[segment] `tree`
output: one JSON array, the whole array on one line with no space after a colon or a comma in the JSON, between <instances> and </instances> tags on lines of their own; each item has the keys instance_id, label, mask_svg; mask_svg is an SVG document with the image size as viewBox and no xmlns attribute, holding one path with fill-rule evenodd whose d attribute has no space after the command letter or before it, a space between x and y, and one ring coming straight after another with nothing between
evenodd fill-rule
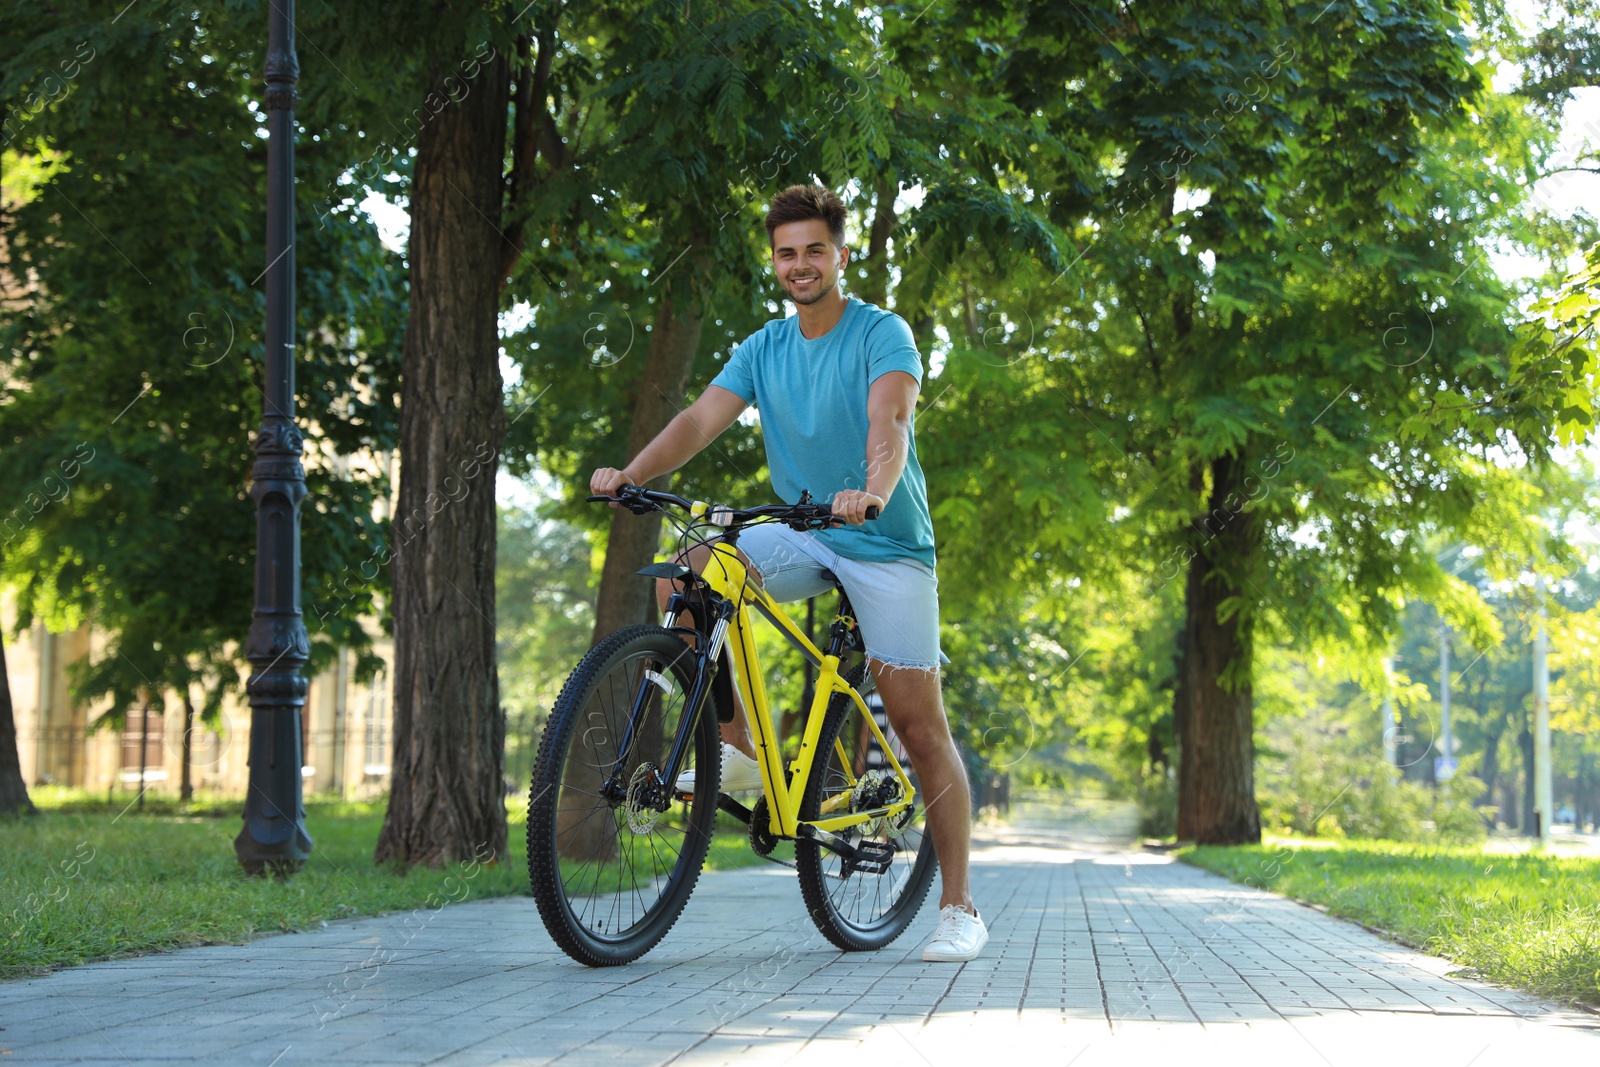
<instances>
[{"instance_id":1,"label":"tree","mask_svg":"<svg viewBox=\"0 0 1600 1067\"><path fill-rule=\"evenodd\" d=\"M397 526L403 529L407 544L394 554L394 737L390 798L374 859L432 866L505 852L503 778L504 734L495 662L494 486L505 423L497 339L504 209L503 163L512 60L495 55L483 59L470 92L440 109L418 132L411 186L410 307L402 365L401 466ZM441 32L428 62L428 101L442 93L468 35ZM530 75L525 60L517 68L519 78Z\"/></svg>"},{"instance_id":2,"label":"tree","mask_svg":"<svg viewBox=\"0 0 1600 1067\"><path fill-rule=\"evenodd\" d=\"M843 9L816 10L806 5L743 2L688 16L680 5L665 3L589 5L565 36L570 46L553 75L553 122L581 133L566 144L572 166L592 176L582 202L544 209L566 239L540 255L524 278L534 308L527 343L515 337L530 397L555 388L569 402L535 407L519 432L518 450L550 465L586 492L588 467L621 464L643 447L687 402L690 386L714 374L721 347L750 334L778 307L769 299L765 235L755 209L770 191L817 176L839 187L868 164L870 150L884 150L886 105L862 81L874 57L862 20ZM594 623L597 636L654 615L654 592L634 574L659 550L660 519L612 512ZM685 475L692 480L721 464L721 478L752 486L760 465L732 459L749 448L747 436L724 440ZM595 357L575 361L578 342Z\"/></svg>"},{"instance_id":3,"label":"tree","mask_svg":"<svg viewBox=\"0 0 1600 1067\"><path fill-rule=\"evenodd\" d=\"M9 687L9 678L4 660L4 635L0 632L0 818L35 813L22 773L18 756L17 739L13 707Z\"/></svg>"},{"instance_id":4,"label":"tree","mask_svg":"<svg viewBox=\"0 0 1600 1067\"><path fill-rule=\"evenodd\" d=\"M341 144L317 217L344 214L374 189L407 202L412 213L407 255L409 312L401 366L399 503L390 537L361 561L361 577L392 573L395 646L393 785L375 860L430 865L505 851L503 790L504 731L495 666L495 483L506 424L496 331L502 288L523 263L526 238L546 199L545 180L565 170L563 137L547 111L560 5L495 3L469 12L427 2L385 9L383 19L340 20L326 28L319 51L358 90L351 128L367 140L361 152Z\"/></svg>"},{"instance_id":5,"label":"tree","mask_svg":"<svg viewBox=\"0 0 1600 1067\"><path fill-rule=\"evenodd\" d=\"M264 15L252 9L212 13L148 4L110 21L88 5L24 4L6 22L8 62L0 98L23 105L24 117L7 125L3 283L5 360L0 407L0 491L21 505L0 516L6 582L16 587L22 624L38 616L59 630L90 620L109 636L104 649L75 678L78 699L111 698L100 725L120 725L125 709L145 690L158 711L168 692L204 680L201 714L240 680L237 646L248 622L253 514L244 489L259 393L261 294L252 281L265 264L259 221L265 186L259 98ZM367 671L377 665L358 617L370 611L379 582L335 580L370 552L384 477L340 457L393 446L391 339L398 333L398 293L388 280L392 259L368 222L339 227L302 227L298 240L301 411L307 412L309 515L304 544L308 604L321 615L313 633L313 664L326 663L340 644L355 648ZM326 97L299 113L313 140L302 161L303 191L337 175L334 147L356 139ZM319 74L302 84L316 94Z\"/></svg>"},{"instance_id":6,"label":"tree","mask_svg":"<svg viewBox=\"0 0 1600 1067\"><path fill-rule=\"evenodd\" d=\"M908 268L898 292L908 302L917 273L933 330L948 333L939 380L941 432L926 449L931 478L983 493L984 507L952 498L938 516L942 559L983 558L987 573L1038 583L1056 566L1082 578L1059 594L1085 598L1108 557L1146 574L1151 597L1176 584L1185 615L1172 707L1181 753L1181 834L1203 840L1252 840L1258 832L1252 786L1254 645L1257 638L1380 646L1403 596L1429 596L1455 615L1483 616L1483 606L1440 571L1420 534L1438 528L1526 543L1540 540L1518 505L1497 525L1495 507L1523 503L1518 474L1495 469L1495 453L1538 464L1548 455L1552 387L1513 339L1518 293L1463 273L1482 260L1477 244L1504 238L1530 250L1551 248L1550 227L1517 212L1554 132L1518 99L1488 93L1454 11L1440 4L1147 7L987 3L925 31L942 35L937 68L969 75L959 102L940 96L937 118L1010 103L1020 158L924 132L930 150L964 158L963 187L1011 194L963 217L960 188L903 219L938 272ZM1019 201L1039 207L1073 253L1048 273L1010 261L990 267L962 237L1013 220ZM962 432L990 408L995 447ZM1034 396L1055 399L1058 427L1032 417ZM961 220L941 232L940 212Z\"/></svg>"},{"instance_id":7,"label":"tree","mask_svg":"<svg viewBox=\"0 0 1600 1067\"><path fill-rule=\"evenodd\" d=\"M34 813L35 809L28 795L27 787L21 772L13 705L9 687L9 678L4 657L4 633L0 631L0 817ZM6 228L4 194L0 192L0 241L4 241ZM0 131L6 128L9 110L4 101L0 101ZM4 157L0 154L0 189L3 189Z\"/></svg>"},{"instance_id":8,"label":"tree","mask_svg":"<svg viewBox=\"0 0 1600 1067\"><path fill-rule=\"evenodd\" d=\"M1105 126L1141 131L1107 190L1120 221L1103 229L1085 261L1102 308L1079 404L1142 472L1131 508L1158 531L1161 580L1183 576L1186 612L1174 705L1180 749L1179 836L1210 842L1253 841L1259 832L1251 781L1253 648L1262 624L1283 635L1365 643L1393 628L1395 601L1405 592L1459 599L1415 534L1431 526L1469 528L1486 521L1477 501L1516 493L1512 479L1477 457L1491 446L1542 459L1549 425L1536 403L1503 392L1513 297L1493 284L1454 285L1478 254L1474 239L1505 226L1529 157L1507 133L1544 135L1484 93L1453 15L1431 4L1361 9L1259 8L1224 25L1205 12L1171 9L1170 23L1120 26L1130 61L1146 75L1122 80L1100 102ZM1476 411L1493 396L1497 414L1446 427L1427 421L1441 390ZM1472 124L1467 108L1485 109L1494 121ZM1377 243L1381 258L1358 251Z\"/></svg>"}]
</instances>

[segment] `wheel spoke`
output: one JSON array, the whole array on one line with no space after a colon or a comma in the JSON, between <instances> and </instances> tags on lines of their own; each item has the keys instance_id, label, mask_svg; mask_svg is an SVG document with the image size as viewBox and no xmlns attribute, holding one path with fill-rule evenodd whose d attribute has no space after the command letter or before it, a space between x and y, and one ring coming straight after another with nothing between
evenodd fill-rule
<instances>
[{"instance_id":1,"label":"wheel spoke","mask_svg":"<svg viewBox=\"0 0 1600 1067\"><path fill-rule=\"evenodd\" d=\"M716 800L702 794L685 802L662 796L659 777L686 713L694 666L680 638L657 627L637 627L604 640L581 662L549 717L529 804L530 874L541 915L560 946L583 963L615 963L638 957L661 937L685 902L695 879L680 876L703 862ZM716 734L714 720L699 722L685 761L687 769L710 757ZM621 795L601 791L614 769L621 772ZM637 705L638 722L628 721Z\"/></svg>"},{"instance_id":2,"label":"wheel spoke","mask_svg":"<svg viewBox=\"0 0 1600 1067\"><path fill-rule=\"evenodd\" d=\"M884 817L837 832L856 846L867 843L895 845L896 849L882 874L848 869L845 858L808 841L797 845L797 859L807 905L823 933L838 946L848 949L880 948L898 936L922 904L933 874L931 844L924 841L920 825L926 813L917 805L903 828L896 829ZM871 790L874 775L891 766L861 708L847 695L835 699L817 747L829 757L816 771L819 780L809 787L801 811L802 820L849 813L857 802L853 791L864 781ZM894 756L916 779L901 745L894 744Z\"/></svg>"}]
</instances>

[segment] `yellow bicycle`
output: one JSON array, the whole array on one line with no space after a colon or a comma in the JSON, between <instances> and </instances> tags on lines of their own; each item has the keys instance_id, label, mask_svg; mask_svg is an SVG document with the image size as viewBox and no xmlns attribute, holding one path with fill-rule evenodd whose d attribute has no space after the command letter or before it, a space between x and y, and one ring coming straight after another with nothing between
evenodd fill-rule
<instances>
[{"instance_id":1,"label":"yellow bicycle","mask_svg":"<svg viewBox=\"0 0 1600 1067\"><path fill-rule=\"evenodd\" d=\"M867 704L873 685L844 588L825 649L818 649L751 578L735 550L741 531L760 522L783 522L798 530L837 525L827 506L803 501L734 511L632 486L596 500L618 503L639 514L658 510L678 528L681 545L711 544L711 556L700 574L677 562L653 564L639 573L675 583L662 624L629 626L601 640L572 671L546 723L531 784L527 828L530 884L545 926L562 950L588 966L618 965L640 958L666 935L685 907L704 864L718 808L748 824L750 846L769 858L779 840L793 840L801 893L813 921L833 944L848 951L882 948L901 934L922 906L937 864L913 772L902 748ZM814 698L801 727L797 754L786 761L773 721L753 638L752 608L819 669ZM752 809L721 793L719 723L732 720L736 685L748 714L765 787ZM732 678L724 667L724 646L732 661ZM693 787L677 785L693 769Z\"/></svg>"}]
</instances>

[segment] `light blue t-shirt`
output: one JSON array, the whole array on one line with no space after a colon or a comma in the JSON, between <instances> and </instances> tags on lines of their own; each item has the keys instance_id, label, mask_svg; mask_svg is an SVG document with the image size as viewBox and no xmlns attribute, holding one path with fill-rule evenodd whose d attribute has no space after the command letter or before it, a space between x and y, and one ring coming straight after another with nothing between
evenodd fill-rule
<instances>
[{"instance_id":1,"label":"light blue t-shirt","mask_svg":"<svg viewBox=\"0 0 1600 1067\"><path fill-rule=\"evenodd\" d=\"M922 381L922 365L909 325L898 315L851 297L838 324L821 337L807 340L800 331L798 316L774 320L740 344L711 384L734 393L759 409L770 477L777 495L786 503L797 503L803 488L823 504L841 489L866 489L869 388L883 374L901 370ZM904 470L879 519L818 532L831 549L848 558L867 561L915 559L933 568L937 563L924 475L918 460L913 433Z\"/></svg>"}]
</instances>

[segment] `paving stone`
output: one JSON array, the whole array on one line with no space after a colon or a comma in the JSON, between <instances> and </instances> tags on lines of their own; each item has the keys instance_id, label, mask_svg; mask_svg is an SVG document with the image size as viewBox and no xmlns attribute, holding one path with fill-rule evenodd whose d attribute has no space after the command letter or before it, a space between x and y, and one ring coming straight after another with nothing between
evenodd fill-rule
<instances>
[{"instance_id":1,"label":"paving stone","mask_svg":"<svg viewBox=\"0 0 1600 1067\"><path fill-rule=\"evenodd\" d=\"M1117 843L1087 841L1034 827L980 838L973 857L974 895L993 932L986 956L963 966L924 964L919 951L936 918L931 901L902 940L878 953L839 953L806 919L792 874L778 869L708 873L672 934L645 959L625 968L589 969L571 962L552 945L526 897L453 905L439 912L339 922L314 932L97 964L0 985L0 1050L16 1064L242 1064L251 1067L516 1064L834 1064L872 1057L885 1064L965 1065L1025 1051L1049 1050L1043 1062L1123 1066L1170 1062L1175 1047L1193 1062L1377 1064L1414 1060L1451 1065L1600 1063L1600 1018L1565 1011L1523 994L1447 976L1454 968L1298 904Z\"/></svg>"}]
</instances>

